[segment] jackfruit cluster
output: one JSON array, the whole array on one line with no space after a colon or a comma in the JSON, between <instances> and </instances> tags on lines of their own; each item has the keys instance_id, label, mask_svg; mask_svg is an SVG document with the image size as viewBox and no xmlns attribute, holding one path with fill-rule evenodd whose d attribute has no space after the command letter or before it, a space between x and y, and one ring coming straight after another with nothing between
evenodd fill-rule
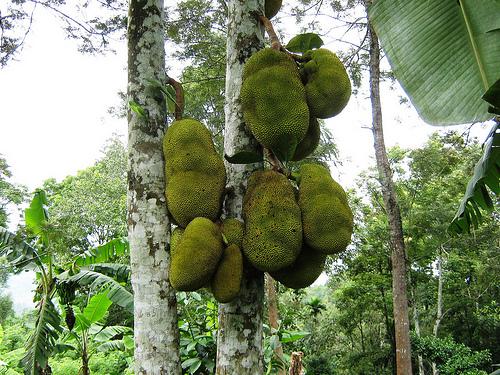
<instances>
[{"instance_id":1,"label":"jackfruit cluster","mask_svg":"<svg viewBox=\"0 0 500 375\"><path fill-rule=\"evenodd\" d=\"M300 167L299 196L298 201L302 215L304 243L321 254L337 254L345 250L350 242L353 229L353 215L348 203L346 193L342 188L331 176L327 168L317 164L305 164Z\"/></svg>"},{"instance_id":2,"label":"jackfruit cluster","mask_svg":"<svg viewBox=\"0 0 500 375\"><path fill-rule=\"evenodd\" d=\"M172 287L179 291L193 291L210 284L211 279L216 269L224 250L222 236L219 227L209 219L202 217L197 217L188 224L180 240L176 245L174 251L171 255L170 271L169 276Z\"/></svg>"},{"instance_id":3,"label":"jackfruit cluster","mask_svg":"<svg viewBox=\"0 0 500 375\"><path fill-rule=\"evenodd\" d=\"M243 223L236 219L226 219L219 225L206 218L198 217L191 221L185 229L177 227L172 231L170 242L171 261L170 266L170 280L172 287L178 291L193 291L205 287L209 288L218 302L225 303L229 302L238 296L243 275L243 256L240 249L243 232ZM226 238L228 246L224 248Z\"/></svg>"},{"instance_id":4,"label":"jackfruit cluster","mask_svg":"<svg viewBox=\"0 0 500 375\"><path fill-rule=\"evenodd\" d=\"M243 215L245 226L245 232L243 238L243 251L246 257L254 267L262 271L276 271L292 264L299 254L302 244L302 226L300 210L295 198L295 191L287 178L283 175L271 170L265 171L256 171L249 177L247 190L243 202Z\"/></svg>"},{"instance_id":5,"label":"jackfruit cluster","mask_svg":"<svg viewBox=\"0 0 500 375\"><path fill-rule=\"evenodd\" d=\"M165 158L166 196L168 209L175 222L182 227L186 227L195 217L205 217L211 220L217 219L221 208L226 179L226 174L222 158L218 155L214 146L210 132L205 126L195 119L183 119L174 122L169 127L163 140L163 150Z\"/></svg>"},{"instance_id":6,"label":"jackfruit cluster","mask_svg":"<svg viewBox=\"0 0 500 375\"><path fill-rule=\"evenodd\" d=\"M332 117L340 113L348 103L351 93L351 84L348 75L344 66L338 57L332 52L326 49L321 48L319 49L307 51L302 57L307 61L302 65L301 72L305 85L307 101L311 115L317 118L324 119Z\"/></svg>"},{"instance_id":7,"label":"jackfruit cluster","mask_svg":"<svg viewBox=\"0 0 500 375\"><path fill-rule=\"evenodd\" d=\"M241 100L243 115L246 124L254 136L263 146L272 150L279 157L285 160L290 160L293 156L296 147L305 136L309 127L309 111L306 99L306 92L301 80L299 72L295 63L287 54L270 48L265 48L252 55L245 64L243 74L243 80L241 90Z\"/></svg>"}]
</instances>

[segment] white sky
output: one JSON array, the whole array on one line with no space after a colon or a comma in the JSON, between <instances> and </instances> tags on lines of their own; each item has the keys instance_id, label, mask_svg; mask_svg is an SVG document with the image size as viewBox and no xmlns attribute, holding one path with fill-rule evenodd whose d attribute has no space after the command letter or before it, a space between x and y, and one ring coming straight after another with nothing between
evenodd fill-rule
<instances>
[{"instance_id":1,"label":"white sky","mask_svg":"<svg viewBox=\"0 0 500 375\"><path fill-rule=\"evenodd\" d=\"M75 42L66 40L58 19L40 9L18 61L11 61L8 66L0 71L0 152L7 160L13 175L13 181L27 185L31 190L40 186L45 179L53 177L59 180L89 166L98 158L105 142L114 132L125 136L127 129L126 119L118 120L107 114L107 109L120 103L117 92L126 88L126 53L124 40L116 55L89 56L78 53ZM368 95L360 94L352 98L342 113L328 122L339 148L343 166L333 170L334 177L347 187L351 187L356 174L373 163L373 141L371 131L363 128L371 124L371 109ZM402 93L398 86L394 91L384 86L382 96L386 145L391 146L415 147L421 145L432 132L439 129L422 123L414 109L399 104L399 97ZM9 288L17 311L30 306L32 295L25 290L31 290L29 273L11 278ZM482 141L489 129L476 126L476 133Z\"/></svg>"}]
</instances>

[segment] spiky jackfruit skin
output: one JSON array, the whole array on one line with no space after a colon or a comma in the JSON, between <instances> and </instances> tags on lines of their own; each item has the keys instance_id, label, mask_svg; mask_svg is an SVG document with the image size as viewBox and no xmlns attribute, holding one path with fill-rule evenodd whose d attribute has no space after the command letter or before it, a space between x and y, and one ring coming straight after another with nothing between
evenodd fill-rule
<instances>
[{"instance_id":1,"label":"spiky jackfruit skin","mask_svg":"<svg viewBox=\"0 0 500 375\"><path fill-rule=\"evenodd\" d=\"M242 246L242 242L244 230L244 223L236 218L227 218L222 221L221 226L221 230L227 241L227 245L236 244L240 249Z\"/></svg>"},{"instance_id":2,"label":"spiky jackfruit skin","mask_svg":"<svg viewBox=\"0 0 500 375\"><path fill-rule=\"evenodd\" d=\"M179 245L183 234L185 230L179 227L177 227L172 231L170 239L170 253L172 257L174 253L175 252Z\"/></svg>"},{"instance_id":3,"label":"spiky jackfruit skin","mask_svg":"<svg viewBox=\"0 0 500 375\"><path fill-rule=\"evenodd\" d=\"M269 19L270 19L276 15L279 11L282 5L282 0L266 0L265 3L265 16Z\"/></svg>"},{"instance_id":4,"label":"spiky jackfruit skin","mask_svg":"<svg viewBox=\"0 0 500 375\"><path fill-rule=\"evenodd\" d=\"M183 233L182 238L172 255L170 267L170 281L173 288L179 291L194 291L208 284L213 276L223 252L223 247L222 236L219 227L207 218L199 217L191 221Z\"/></svg>"},{"instance_id":5,"label":"spiky jackfruit skin","mask_svg":"<svg viewBox=\"0 0 500 375\"><path fill-rule=\"evenodd\" d=\"M239 294L243 272L243 257L239 247L233 244L225 249L216 271L211 282L211 290L216 300L221 303L227 303L233 300Z\"/></svg>"},{"instance_id":6,"label":"spiky jackfruit skin","mask_svg":"<svg viewBox=\"0 0 500 375\"><path fill-rule=\"evenodd\" d=\"M338 183L332 178L328 169L320 165L314 164L303 164L300 169L299 194L299 205L302 213L302 217L304 241L307 245L323 254L337 254L345 250L350 242L353 228L353 215L348 203L346 193Z\"/></svg>"},{"instance_id":7,"label":"spiky jackfruit skin","mask_svg":"<svg viewBox=\"0 0 500 375\"><path fill-rule=\"evenodd\" d=\"M284 53L267 48L259 51L250 57L244 66L241 99L243 115L246 124L254 136L263 146L272 150L284 159L290 160L297 144L302 140L307 132L309 124L309 111L306 100L305 89L301 81L299 72L294 62Z\"/></svg>"},{"instance_id":8,"label":"spiky jackfruit skin","mask_svg":"<svg viewBox=\"0 0 500 375\"><path fill-rule=\"evenodd\" d=\"M304 58L308 61L303 66L301 71L304 80L307 97L307 101L312 116L323 119L332 117L340 113L347 104L351 94L351 85L350 80L344 66L337 56L332 52L326 49L318 49L309 51L304 54Z\"/></svg>"},{"instance_id":9,"label":"spiky jackfruit skin","mask_svg":"<svg viewBox=\"0 0 500 375\"><path fill-rule=\"evenodd\" d=\"M226 174L223 160L216 152L209 130L197 120L189 119L174 121L169 127L163 141L163 150L165 158L166 190L166 196L168 209L174 219L181 227L185 227L196 217L205 217L216 221L220 211L226 179Z\"/></svg>"},{"instance_id":10,"label":"spiky jackfruit skin","mask_svg":"<svg viewBox=\"0 0 500 375\"><path fill-rule=\"evenodd\" d=\"M300 210L295 198L294 189L286 177L276 172L270 170L254 172L249 178L247 190L243 202L243 216L245 224L245 232L243 238L243 251L246 257L253 266L262 271L275 271L288 266L294 262L300 251L302 243L302 227Z\"/></svg>"},{"instance_id":11,"label":"spiky jackfruit skin","mask_svg":"<svg viewBox=\"0 0 500 375\"><path fill-rule=\"evenodd\" d=\"M303 140L298 144L293 157L291 161L299 161L305 158L314 152L317 147L319 143L321 134L319 122L316 118L312 117L311 116L309 125L308 130Z\"/></svg>"},{"instance_id":12,"label":"spiky jackfruit skin","mask_svg":"<svg viewBox=\"0 0 500 375\"><path fill-rule=\"evenodd\" d=\"M271 272L270 275L275 279L284 285L289 288L298 289L307 287L314 283L323 271L326 258L326 255L320 253L304 245L300 254L295 262L290 266L275 272Z\"/></svg>"}]
</instances>

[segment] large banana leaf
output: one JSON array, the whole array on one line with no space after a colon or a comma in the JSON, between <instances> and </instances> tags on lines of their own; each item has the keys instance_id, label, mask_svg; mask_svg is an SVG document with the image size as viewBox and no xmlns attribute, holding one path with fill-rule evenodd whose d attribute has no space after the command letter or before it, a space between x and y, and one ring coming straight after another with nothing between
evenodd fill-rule
<instances>
[{"instance_id":1,"label":"large banana leaf","mask_svg":"<svg viewBox=\"0 0 500 375\"><path fill-rule=\"evenodd\" d=\"M88 251L82 254L75 258L74 264L78 266L83 266L98 263L102 263L109 262L115 260L119 256L123 255L127 255L129 251L129 246L128 239L125 237L121 238L117 238L113 239L106 243Z\"/></svg>"},{"instance_id":2,"label":"large banana leaf","mask_svg":"<svg viewBox=\"0 0 500 375\"><path fill-rule=\"evenodd\" d=\"M494 207L494 203L489 193L488 188L495 194L500 194L500 121L497 121L493 127L484 145L484 149L483 156L476 165L474 170L474 174L467 187L465 195L462 200L458 211L448 229L449 232L458 234L470 231L471 226L477 229L482 217L481 209L491 211Z\"/></svg>"},{"instance_id":3,"label":"large banana leaf","mask_svg":"<svg viewBox=\"0 0 500 375\"><path fill-rule=\"evenodd\" d=\"M42 241L46 246L48 243L48 236L46 232L46 229L49 217L47 207L47 200L46 193L42 190L36 190L34 196L29 207L25 209L25 215L24 215L26 227L36 236L39 236L42 240Z\"/></svg>"},{"instance_id":4,"label":"large banana leaf","mask_svg":"<svg viewBox=\"0 0 500 375\"><path fill-rule=\"evenodd\" d=\"M492 117L488 112L488 104L480 98L500 77L500 0L376 0L371 7L369 13L370 19L380 39L395 75L410 98L422 118L430 124L443 125L466 123L485 120Z\"/></svg>"},{"instance_id":5,"label":"large banana leaf","mask_svg":"<svg viewBox=\"0 0 500 375\"><path fill-rule=\"evenodd\" d=\"M42 264L36 248L32 246L13 233L2 227L0 227L0 256L5 256L10 265L14 267L16 271L20 271L24 269L33 269L33 266L42 267Z\"/></svg>"},{"instance_id":6,"label":"large banana leaf","mask_svg":"<svg viewBox=\"0 0 500 375\"><path fill-rule=\"evenodd\" d=\"M40 301L39 309L34 331L32 333L27 342L26 350L26 354L21 360L21 366L24 368L25 374L37 375L40 369L45 369L48 359L55 347L56 341L62 331L60 323L60 316L58 311L55 307L48 295Z\"/></svg>"},{"instance_id":7,"label":"large banana leaf","mask_svg":"<svg viewBox=\"0 0 500 375\"><path fill-rule=\"evenodd\" d=\"M133 295L119 283L111 277L91 270L82 270L75 275L71 276L68 280L76 282L79 286L88 285L95 290L108 289L107 297L113 302L122 307L132 314L133 314Z\"/></svg>"},{"instance_id":8,"label":"large banana leaf","mask_svg":"<svg viewBox=\"0 0 500 375\"><path fill-rule=\"evenodd\" d=\"M96 323L102 319L106 314L109 308L112 304L112 302L107 296L107 291L105 291L92 296L92 297L83 311L83 314L88 321L92 324Z\"/></svg>"}]
</instances>

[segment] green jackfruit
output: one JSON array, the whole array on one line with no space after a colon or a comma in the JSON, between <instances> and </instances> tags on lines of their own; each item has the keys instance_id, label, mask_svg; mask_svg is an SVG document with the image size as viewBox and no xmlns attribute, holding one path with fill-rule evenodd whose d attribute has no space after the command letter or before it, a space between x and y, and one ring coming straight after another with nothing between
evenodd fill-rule
<instances>
[{"instance_id":1,"label":"green jackfruit","mask_svg":"<svg viewBox=\"0 0 500 375\"><path fill-rule=\"evenodd\" d=\"M273 18L279 11L282 5L282 0L266 0L265 3L265 16L269 19Z\"/></svg>"},{"instance_id":2,"label":"green jackfruit","mask_svg":"<svg viewBox=\"0 0 500 375\"><path fill-rule=\"evenodd\" d=\"M303 140L298 144L292 159L294 161L298 161L303 159L312 154L317 147L319 143L321 134L319 122L315 117L311 117L307 133Z\"/></svg>"},{"instance_id":3,"label":"green jackfruit","mask_svg":"<svg viewBox=\"0 0 500 375\"><path fill-rule=\"evenodd\" d=\"M178 247L180 243L182 236L185 230L179 227L177 227L172 231L170 239L170 252L172 257L174 253Z\"/></svg>"},{"instance_id":4,"label":"green jackfruit","mask_svg":"<svg viewBox=\"0 0 500 375\"><path fill-rule=\"evenodd\" d=\"M295 262L290 266L275 272L271 272L270 275L275 279L284 285L289 288L298 289L310 286L319 277L323 270L326 258L326 255L317 252L305 246L302 249L300 254Z\"/></svg>"},{"instance_id":5,"label":"green jackfruit","mask_svg":"<svg viewBox=\"0 0 500 375\"><path fill-rule=\"evenodd\" d=\"M308 61L303 66L301 72L304 78L307 97L307 102L312 116L323 119L332 117L340 113L347 104L351 94L351 84L347 73L342 63L334 53L326 49L318 49L306 52L303 57Z\"/></svg>"},{"instance_id":6,"label":"green jackfruit","mask_svg":"<svg viewBox=\"0 0 500 375\"><path fill-rule=\"evenodd\" d=\"M332 178L328 169L320 165L314 164L303 164L300 169L299 192L299 204L302 214L303 233L305 243L314 249L324 254L336 254L344 251L350 242L353 228L353 215L347 201L347 195L340 185Z\"/></svg>"},{"instance_id":7,"label":"green jackfruit","mask_svg":"<svg viewBox=\"0 0 500 375\"><path fill-rule=\"evenodd\" d=\"M267 48L257 52L249 58L244 67L241 94L241 99L244 121L254 136L263 146L272 150L279 157L284 160L290 160L298 143L303 139L307 132L309 124L309 111L306 100L305 89L301 81L299 73L295 63L285 53Z\"/></svg>"},{"instance_id":8,"label":"green jackfruit","mask_svg":"<svg viewBox=\"0 0 500 375\"><path fill-rule=\"evenodd\" d=\"M288 266L294 262L300 251L302 243L302 230L300 209L296 202L294 189L288 180L284 175L270 171L256 171L249 177L247 190L243 202L243 216L245 224L245 233L243 239L243 252L253 266L262 271L275 271Z\"/></svg>"},{"instance_id":9,"label":"green jackfruit","mask_svg":"<svg viewBox=\"0 0 500 375\"><path fill-rule=\"evenodd\" d=\"M227 241L228 246L232 244L236 244L240 249L242 245L242 241L244 230L244 223L236 218L227 218L222 221L221 230Z\"/></svg>"},{"instance_id":10,"label":"green jackfruit","mask_svg":"<svg viewBox=\"0 0 500 375\"><path fill-rule=\"evenodd\" d=\"M216 269L223 252L223 247L222 236L219 227L207 218L198 217L191 221L183 233L182 238L172 255L170 270L170 281L173 288L179 291L192 291L201 288L209 283Z\"/></svg>"},{"instance_id":11,"label":"green jackfruit","mask_svg":"<svg viewBox=\"0 0 500 375\"><path fill-rule=\"evenodd\" d=\"M216 221L220 211L226 179L226 174L223 161L216 151L209 130L198 121L191 119L176 120L168 129L163 140L163 148L165 159L166 189L166 196L168 209L174 219L181 227L185 227L196 217L205 217Z\"/></svg>"},{"instance_id":12,"label":"green jackfruit","mask_svg":"<svg viewBox=\"0 0 500 375\"><path fill-rule=\"evenodd\" d=\"M238 245L232 244L224 250L223 256L211 281L211 290L216 300L221 303L226 303L232 301L239 294L243 272L243 257Z\"/></svg>"}]
</instances>

